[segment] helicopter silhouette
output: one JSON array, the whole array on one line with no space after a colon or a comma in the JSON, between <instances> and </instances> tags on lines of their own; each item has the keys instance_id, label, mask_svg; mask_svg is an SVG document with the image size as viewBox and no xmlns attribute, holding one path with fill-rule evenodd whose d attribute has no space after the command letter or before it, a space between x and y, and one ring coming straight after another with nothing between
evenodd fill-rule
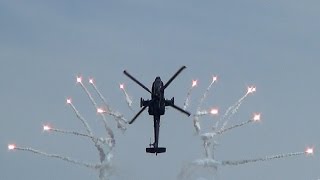
<instances>
[{"instance_id":1,"label":"helicopter silhouette","mask_svg":"<svg viewBox=\"0 0 320 180\"><path fill-rule=\"evenodd\" d=\"M158 153L162 153L166 152L166 148L164 147L158 147L159 139L160 117L165 114L165 108L166 106L170 106L175 109L187 115L188 116L190 116L190 113L175 105L173 96L171 100L165 99L164 92L164 91L171 83L186 67L187 66L182 66L168 81L165 85L159 76L155 78L155 79L152 85L152 89L151 91L144 85L125 70L124 69L123 73L140 86L151 94L151 99L149 100L144 100L142 97L140 100L140 105L141 109L133 118L128 124L132 124L143 111L148 107L148 111L149 115L152 115L154 120L154 143L148 145L151 147L147 148L146 147L146 152L149 153L154 153L157 155Z\"/></svg>"}]
</instances>

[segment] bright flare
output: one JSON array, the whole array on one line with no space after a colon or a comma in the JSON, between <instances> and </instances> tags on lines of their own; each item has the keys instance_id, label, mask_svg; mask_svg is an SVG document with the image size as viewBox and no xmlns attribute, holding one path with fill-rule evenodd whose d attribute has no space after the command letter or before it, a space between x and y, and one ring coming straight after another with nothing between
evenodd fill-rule
<instances>
[{"instance_id":1,"label":"bright flare","mask_svg":"<svg viewBox=\"0 0 320 180\"><path fill-rule=\"evenodd\" d=\"M77 76L76 81L77 79L77 83L82 83L82 77L81 76Z\"/></svg>"},{"instance_id":2,"label":"bright flare","mask_svg":"<svg viewBox=\"0 0 320 180\"><path fill-rule=\"evenodd\" d=\"M98 111L96 112L101 114L106 112L104 109L100 108L99 108L96 110Z\"/></svg>"},{"instance_id":3,"label":"bright flare","mask_svg":"<svg viewBox=\"0 0 320 180\"><path fill-rule=\"evenodd\" d=\"M120 84L120 89L124 89L124 84Z\"/></svg>"},{"instance_id":4,"label":"bright flare","mask_svg":"<svg viewBox=\"0 0 320 180\"><path fill-rule=\"evenodd\" d=\"M305 152L305 153L309 155L313 155L314 153L314 149L312 148L307 148Z\"/></svg>"},{"instance_id":5,"label":"bright flare","mask_svg":"<svg viewBox=\"0 0 320 180\"><path fill-rule=\"evenodd\" d=\"M17 147L13 144L9 144L8 146L8 150L13 150Z\"/></svg>"},{"instance_id":6,"label":"bright flare","mask_svg":"<svg viewBox=\"0 0 320 180\"><path fill-rule=\"evenodd\" d=\"M210 113L213 115L217 115L219 112L220 111L216 108L212 108L214 109L211 109Z\"/></svg>"},{"instance_id":7,"label":"bright flare","mask_svg":"<svg viewBox=\"0 0 320 180\"><path fill-rule=\"evenodd\" d=\"M93 78L90 78L89 81L90 84L94 84L94 82Z\"/></svg>"},{"instance_id":8,"label":"bright flare","mask_svg":"<svg viewBox=\"0 0 320 180\"><path fill-rule=\"evenodd\" d=\"M261 116L260 112L259 114L254 114L253 121L260 121L261 117Z\"/></svg>"},{"instance_id":9,"label":"bright flare","mask_svg":"<svg viewBox=\"0 0 320 180\"><path fill-rule=\"evenodd\" d=\"M197 80L193 80L192 83L192 87L195 87L197 84Z\"/></svg>"},{"instance_id":10,"label":"bright flare","mask_svg":"<svg viewBox=\"0 0 320 180\"><path fill-rule=\"evenodd\" d=\"M71 104L72 102L71 98L68 98L67 100L67 104Z\"/></svg>"},{"instance_id":11,"label":"bright flare","mask_svg":"<svg viewBox=\"0 0 320 180\"><path fill-rule=\"evenodd\" d=\"M247 94L254 93L256 91L256 87L254 86L250 86L252 87L248 87L247 92Z\"/></svg>"},{"instance_id":12,"label":"bright flare","mask_svg":"<svg viewBox=\"0 0 320 180\"><path fill-rule=\"evenodd\" d=\"M217 81L217 76L213 76L212 82L213 82Z\"/></svg>"},{"instance_id":13,"label":"bright flare","mask_svg":"<svg viewBox=\"0 0 320 180\"><path fill-rule=\"evenodd\" d=\"M47 125L44 125L43 127L43 131L47 131L51 130L51 127Z\"/></svg>"}]
</instances>

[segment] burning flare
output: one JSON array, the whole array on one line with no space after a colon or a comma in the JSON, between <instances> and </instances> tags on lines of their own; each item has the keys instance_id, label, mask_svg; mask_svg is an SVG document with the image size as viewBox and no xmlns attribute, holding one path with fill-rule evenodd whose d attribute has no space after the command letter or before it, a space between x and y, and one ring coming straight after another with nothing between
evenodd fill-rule
<instances>
[{"instance_id":1,"label":"burning flare","mask_svg":"<svg viewBox=\"0 0 320 180\"><path fill-rule=\"evenodd\" d=\"M97 109L97 113L102 114L107 112L104 110L105 109L99 108Z\"/></svg>"},{"instance_id":2,"label":"burning flare","mask_svg":"<svg viewBox=\"0 0 320 180\"><path fill-rule=\"evenodd\" d=\"M259 112L258 114L254 114L253 121L260 121L261 117L261 114Z\"/></svg>"},{"instance_id":3,"label":"burning flare","mask_svg":"<svg viewBox=\"0 0 320 180\"><path fill-rule=\"evenodd\" d=\"M198 86L197 85L197 80L192 80L192 87Z\"/></svg>"},{"instance_id":4,"label":"burning flare","mask_svg":"<svg viewBox=\"0 0 320 180\"><path fill-rule=\"evenodd\" d=\"M217 76L213 76L212 82L213 84L216 80L217 82Z\"/></svg>"},{"instance_id":5,"label":"burning flare","mask_svg":"<svg viewBox=\"0 0 320 180\"><path fill-rule=\"evenodd\" d=\"M217 115L219 112L220 111L216 108L212 108L214 109L211 109L210 113L213 115Z\"/></svg>"},{"instance_id":6,"label":"burning flare","mask_svg":"<svg viewBox=\"0 0 320 180\"><path fill-rule=\"evenodd\" d=\"M43 131L50 131L51 129L52 128L48 125L44 125L43 127Z\"/></svg>"},{"instance_id":7,"label":"burning flare","mask_svg":"<svg viewBox=\"0 0 320 180\"><path fill-rule=\"evenodd\" d=\"M247 91L247 95L248 94L256 92L256 87L254 86L250 86L252 87L248 87Z\"/></svg>"},{"instance_id":8,"label":"burning flare","mask_svg":"<svg viewBox=\"0 0 320 180\"><path fill-rule=\"evenodd\" d=\"M67 104L71 104L72 102L71 98L69 98L66 100Z\"/></svg>"},{"instance_id":9,"label":"burning flare","mask_svg":"<svg viewBox=\"0 0 320 180\"><path fill-rule=\"evenodd\" d=\"M305 151L306 154L309 155L313 155L314 153L314 149L312 148L307 148Z\"/></svg>"},{"instance_id":10,"label":"burning flare","mask_svg":"<svg viewBox=\"0 0 320 180\"><path fill-rule=\"evenodd\" d=\"M82 77L81 76L77 76L76 79L77 83L82 83Z\"/></svg>"},{"instance_id":11,"label":"burning flare","mask_svg":"<svg viewBox=\"0 0 320 180\"><path fill-rule=\"evenodd\" d=\"M90 84L94 84L94 79L92 78L90 78L89 81Z\"/></svg>"},{"instance_id":12,"label":"burning flare","mask_svg":"<svg viewBox=\"0 0 320 180\"><path fill-rule=\"evenodd\" d=\"M9 144L8 146L8 150L13 150L17 147L13 144Z\"/></svg>"}]
</instances>

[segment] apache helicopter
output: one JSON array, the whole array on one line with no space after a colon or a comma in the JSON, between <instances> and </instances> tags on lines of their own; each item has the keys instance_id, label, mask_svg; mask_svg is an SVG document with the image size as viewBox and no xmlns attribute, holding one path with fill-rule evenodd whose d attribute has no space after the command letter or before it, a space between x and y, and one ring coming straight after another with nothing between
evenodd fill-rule
<instances>
[{"instance_id":1,"label":"apache helicopter","mask_svg":"<svg viewBox=\"0 0 320 180\"><path fill-rule=\"evenodd\" d=\"M149 143L150 148L146 148L146 152L149 153L155 153L157 156L157 153L162 153L166 152L166 148L164 147L158 147L159 138L160 116L165 114L165 108L166 106L170 106L179 111L187 115L188 116L190 116L190 113L175 105L174 102L174 96L171 100L165 99L164 92L164 91L170 84L181 72L183 70L187 67L186 66L182 66L169 80L166 84L164 84L159 76L155 78L155 80L152 85L152 91L151 91L144 85L132 76L125 70L124 69L123 73L151 94L151 100L144 100L142 97L140 100L140 105L141 109L128 124L132 124L141 113L148 107L148 111L149 115L152 115L154 119L154 143L150 144Z\"/></svg>"}]
</instances>

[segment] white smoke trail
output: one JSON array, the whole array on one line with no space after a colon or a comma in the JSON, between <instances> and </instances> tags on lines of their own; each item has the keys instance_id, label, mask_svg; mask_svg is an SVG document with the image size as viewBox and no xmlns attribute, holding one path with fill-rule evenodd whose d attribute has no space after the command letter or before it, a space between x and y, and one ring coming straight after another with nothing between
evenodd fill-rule
<instances>
[{"instance_id":1,"label":"white smoke trail","mask_svg":"<svg viewBox=\"0 0 320 180\"><path fill-rule=\"evenodd\" d=\"M212 159L216 158L214 156L214 153L215 147L219 144L215 141L203 141L203 145L205 153L205 157L208 158Z\"/></svg>"},{"instance_id":2,"label":"white smoke trail","mask_svg":"<svg viewBox=\"0 0 320 180\"><path fill-rule=\"evenodd\" d=\"M235 107L237 109L239 109L240 105L241 105L243 100L248 96L248 93L245 94L245 95L241 97L238 101L228 108L225 113L216 123L215 127L217 128L220 122L225 120L224 124L223 124L221 129L223 129L228 123L228 122L235 113L236 111L234 111ZM230 113L230 112L234 112L234 113Z\"/></svg>"},{"instance_id":3,"label":"white smoke trail","mask_svg":"<svg viewBox=\"0 0 320 180\"><path fill-rule=\"evenodd\" d=\"M236 104L232 107L231 112L225 120L225 121L222 126L221 129L224 129L225 127L228 123L235 113L237 113L237 112L241 105L243 101L247 96L248 95L244 96L243 97L239 102L238 100L237 104Z\"/></svg>"},{"instance_id":4,"label":"white smoke trail","mask_svg":"<svg viewBox=\"0 0 320 180\"><path fill-rule=\"evenodd\" d=\"M218 161L214 159L210 158L198 159L190 163L183 168L178 176L178 179L181 180L192 179L190 178L192 174L193 173L198 169L210 169L212 170L212 174L213 176L217 175L217 171L219 166L237 166L249 163L259 162L268 161L295 156L301 156L299 155L309 154L306 152L296 152L292 153L282 154L268 156L263 158L251 159L236 161Z\"/></svg>"},{"instance_id":5,"label":"white smoke trail","mask_svg":"<svg viewBox=\"0 0 320 180\"><path fill-rule=\"evenodd\" d=\"M131 97L130 97L125 89L122 91L125 93L126 101L130 109L133 110L132 107L132 102L133 102Z\"/></svg>"},{"instance_id":6,"label":"white smoke trail","mask_svg":"<svg viewBox=\"0 0 320 180\"><path fill-rule=\"evenodd\" d=\"M248 95L254 93L256 91L256 87L254 86L250 86L252 87L248 87L247 90L246 94L239 99L236 103L229 107L223 116L217 122L215 126L215 128L217 128L220 122L220 121L224 121L225 119L225 121L222 126L221 129L224 129L226 125L227 125L229 121L236 112L237 114L237 112L240 107L242 103L246 98Z\"/></svg>"},{"instance_id":7,"label":"white smoke trail","mask_svg":"<svg viewBox=\"0 0 320 180\"><path fill-rule=\"evenodd\" d=\"M36 154L47 157L52 158L60 159L61 160L74 164L82 166L89 168L91 168L95 169L96 167L96 165L83 162L78 161L70 158L55 154L50 154L34 149L30 148L16 147L13 149L17 150L31 152L35 154Z\"/></svg>"},{"instance_id":8,"label":"white smoke trail","mask_svg":"<svg viewBox=\"0 0 320 180\"><path fill-rule=\"evenodd\" d=\"M215 159L206 158L204 159L199 159L192 162L191 164L197 166L208 167L217 169L218 166L222 164L221 163L220 161L213 160Z\"/></svg>"},{"instance_id":9,"label":"white smoke trail","mask_svg":"<svg viewBox=\"0 0 320 180\"><path fill-rule=\"evenodd\" d=\"M211 83L210 83L202 97L199 102L199 104L197 108L196 114L194 115L193 122L196 132L196 134L200 134L201 129L200 122L200 117L203 116L210 114L208 113L215 114L219 113L217 109L213 109L209 112L207 110L203 110L201 111L200 109L203 103L206 98L208 93L213 85L217 79L216 75L215 77L214 75ZM196 86L197 84L197 80L193 80L192 87L189 89L186 101L188 100L191 93L192 88ZM184 109L186 109L185 107Z\"/></svg>"},{"instance_id":10,"label":"white smoke trail","mask_svg":"<svg viewBox=\"0 0 320 180\"><path fill-rule=\"evenodd\" d=\"M98 170L99 174L99 179L102 180L106 180L111 176L113 175L114 167L110 164L112 163L107 162L109 163L105 163L101 164L95 168Z\"/></svg>"},{"instance_id":11,"label":"white smoke trail","mask_svg":"<svg viewBox=\"0 0 320 180\"><path fill-rule=\"evenodd\" d=\"M87 131L90 134L88 135L93 137L93 133L90 128L87 122L81 115L79 112L72 103L70 98L69 100L68 98L67 102L72 108L74 111L76 115L81 121L84 125L85 126ZM105 159L105 154L102 147L97 142L96 140L95 142L93 138L92 140L99 153L100 160L102 163ZM114 136L112 136L110 137L114 140L110 141L113 142L109 144L111 148L114 147L115 143Z\"/></svg>"},{"instance_id":12,"label":"white smoke trail","mask_svg":"<svg viewBox=\"0 0 320 180\"><path fill-rule=\"evenodd\" d=\"M43 125L43 130L46 131L51 131L59 133L63 133L64 134L80 136L90 138L94 144L97 149L97 150L99 153L100 162L102 162L104 161L106 156L104 151L102 147L102 145L108 144L111 149L112 149L114 144L114 140L111 138L97 138L93 136L86 134L81 133L73 131L69 131L53 128L47 125L45 125L44 127Z\"/></svg>"},{"instance_id":13,"label":"white smoke trail","mask_svg":"<svg viewBox=\"0 0 320 180\"><path fill-rule=\"evenodd\" d=\"M83 83L82 81L82 77L77 77L77 83L79 83L82 88L85 92L89 98L91 102L96 109L98 108L98 106L91 94Z\"/></svg>"},{"instance_id":14,"label":"white smoke trail","mask_svg":"<svg viewBox=\"0 0 320 180\"><path fill-rule=\"evenodd\" d=\"M77 81L85 92L89 98L94 107L101 116L103 120L104 126L109 136L114 139L114 134L111 128L107 125L107 121L105 116L103 110L99 108L96 102L89 91L84 84L83 85L82 79L81 77L77 77ZM89 81L90 83L90 80Z\"/></svg>"},{"instance_id":15,"label":"white smoke trail","mask_svg":"<svg viewBox=\"0 0 320 180\"><path fill-rule=\"evenodd\" d=\"M100 91L95 84L93 79L89 79L89 83L90 83L97 94L104 104L106 108L106 113L114 117L114 118L117 123L117 127L122 130L123 133L126 129L127 120L125 119L123 115L118 112L112 110L109 105L108 105L106 100Z\"/></svg>"},{"instance_id":16,"label":"white smoke trail","mask_svg":"<svg viewBox=\"0 0 320 180\"><path fill-rule=\"evenodd\" d=\"M247 120L249 121L242 122L238 124L236 124L230 127L221 129L215 133L218 135L220 135L235 128L237 128L253 122L256 120Z\"/></svg>"},{"instance_id":17,"label":"white smoke trail","mask_svg":"<svg viewBox=\"0 0 320 180\"><path fill-rule=\"evenodd\" d=\"M199 111L201 107L209 92L213 84L217 81L217 77L215 76L213 76L212 82L211 82L204 93L199 102L197 109L197 111Z\"/></svg>"},{"instance_id":18,"label":"white smoke trail","mask_svg":"<svg viewBox=\"0 0 320 180\"><path fill-rule=\"evenodd\" d=\"M223 129L220 130L215 132L210 132L201 134L200 136L203 142L204 152L205 150L205 156L208 158L214 158L214 150L216 146L219 144L215 141L213 141L213 144L211 141L215 136L224 134L225 133L233 129L241 127L252 122L260 121L260 114L255 114L252 120L245 121L238 124L236 124L230 127ZM209 148L212 147L212 149Z\"/></svg>"},{"instance_id":19,"label":"white smoke trail","mask_svg":"<svg viewBox=\"0 0 320 180\"><path fill-rule=\"evenodd\" d=\"M188 102L190 102L191 94L193 89L197 84L197 80L192 80L192 85L189 89L187 93L186 99L184 103L183 109L186 110L188 107L190 103Z\"/></svg>"},{"instance_id":20,"label":"white smoke trail","mask_svg":"<svg viewBox=\"0 0 320 180\"><path fill-rule=\"evenodd\" d=\"M203 146L204 146L205 154L206 159L207 158L211 158L211 153L210 148L211 142L207 141L204 141Z\"/></svg>"},{"instance_id":21,"label":"white smoke trail","mask_svg":"<svg viewBox=\"0 0 320 180\"><path fill-rule=\"evenodd\" d=\"M209 141L215 137L217 135L221 135L233 129L241 127L245 125L259 120L255 119L252 119L252 120L245 121L238 124L236 124L230 127L224 129L220 129L219 131L214 132L210 132L201 134L201 136L200 136L203 141Z\"/></svg>"},{"instance_id":22,"label":"white smoke trail","mask_svg":"<svg viewBox=\"0 0 320 180\"><path fill-rule=\"evenodd\" d=\"M208 158L204 158L206 159L199 159L192 162L184 166L179 174L177 179L180 180L184 180L198 178L196 177L192 177L192 175L195 171L199 171L200 169L204 169L209 170L212 177L210 178L216 179L217 172L218 168L221 164L221 162Z\"/></svg>"},{"instance_id":23,"label":"white smoke trail","mask_svg":"<svg viewBox=\"0 0 320 180\"><path fill-rule=\"evenodd\" d=\"M81 121L84 126L86 130L89 134L91 136L93 136L93 133L90 127L84 117L82 117L78 110L76 108L73 104L71 100L72 99L67 99L67 102L73 110L76 115L77 118Z\"/></svg>"},{"instance_id":24,"label":"white smoke trail","mask_svg":"<svg viewBox=\"0 0 320 180\"><path fill-rule=\"evenodd\" d=\"M195 115L196 116L200 117L203 116L207 115L210 113L206 110L201 110L203 111L199 110L198 110Z\"/></svg>"},{"instance_id":25,"label":"white smoke trail","mask_svg":"<svg viewBox=\"0 0 320 180\"><path fill-rule=\"evenodd\" d=\"M114 168L111 163L112 155L113 154L108 154L107 159L106 157L106 162L97 164L92 164L83 162L67 157L55 154L49 154L35 149L29 148L16 147L13 149L17 150L29 152L39 155L44 156L49 158L53 158L62 160L73 164L83 166L92 169L98 170L99 174L99 179L102 180L108 179L112 174Z\"/></svg>"},{"instance_id":26,"label":"white smoke trail","mask_svg":"<svg viewBox=\"0 0 320 180\"><path fill-rule=\"evenodd\" d=\"M113 116L117 123L117 127L122 130L123 133L127 128L126 129L126 124L128 123L127 121L122 114L116 111L110 111L109 115L110 114L112 116Z\"/></svg>"},{"instance_id":27,"label":"white smoke trail","mask_svg":"<svg viewBox=\"0 0 320 180\"><path fill-rule=\"evenodd\" d=\"M211 141L209 140L213 139L213 137L217 135L215 132L209 132L201 134L201 136L200 136L203 141Z\"/></svg>"},{"instance_id":28,"label":"white smoke trail","mask_svg":"<svg viewBox=\"0 0 320 180\"><path fill-rule=\"evenodd\" d=\"M196 131L196 134L199 134L201 130L200 121L199 120L199 116L197 116L195 115L193 119L193 124Z\"/></svg>"},{"instance_id":29,"label":"white smoke trail","mask_svg":"<svg viewBox=\"0 0 320 180\"><path fill-rule=\"evenodd\" d=\"M193 87L192 87L188 90L187 94L186 99L184 103L183 109L186 110L188 108L191 95L191 94Z\"/></svg>"},{"instance_id":30,"label":"white smoke trail","mask_svg":"<svg viewBox=\"0 0 320 180\"><path fill-rule=\"evenodd\" d=\"M115 140L114 134L111 128L107 125L107 121L105 116L103 115L102 114L103 122L104 122L104 126L110 138L113 139L114 142Z\"/></svg>"},{"instance_id":31,"label":"white smoke trail","mask_svg":"<svg viewBox=\"0 0 320 180\"><path fill-rule=\"evenodd\" d=\"M98 95L99 97L102 101L103 102L107 109L107 113L109 113L111 111L109 105L107 104L106 100L95 84L93 79L89 79L89 82L92 86L95 91Z\"/></svg>"},{"instance_id":32,"label":"white smoke trail","mask_svg":"<svg viewBox=\"0 0 320 180\"><path fill-rule=\"evenodd\" d=\"M216 108L212 108L210 111L206 110L198 110L195 115L195 116L199 117L204 116L209 114L216 115L218 114L219 110Z\"/></svg>"},{"instance_id":33,"label":"white smoke trail","mask_svg":"<svg viewBox=\"0 0 320 180\"><path fill-rule=\"evenodd\" d=\"M53 131L59 133L61 133L71 135L86 137L92 139L96 138L90 135L74 131L70 131L64 130L53 128L49 127L51 128L47 131Z\"/></svg>"},{"instance_id":34,"label":"white smoke trail","mask_svg":"<svg viewBox=\"0 0 320 180\"><path fill-rule=\"evenodd\" d=\"M114 139L112 138L99 138L86 134L75 131L71 131L59 129L54 128L46 126L44 126L44 131L51 131L55 132L60 133L71 135L79 136L84 137L86 137L93 140L96 143L105 144L109 146L109 147L113 147L114 145L114 141L113 143ZM46 127L48 128L45 128Z\"/></svg>"},{"instance_id":35,"label":"white smoke trail","mask_svg":"<svg viewBox=\"0 0 320 180\"><path fill-rule=\"evenodd\" d=\"M185 100L183 108L185 111L189 105L189 100L190 96L191 92L190 94L191 90L190 92L191 89L190 89L187 94L186 100Z\"/></svg>"},{"instance_id":36,"label":"white smoke trail","mask_svg":"<svg viewBox=\"0 0 320 180\"><path fill-rule=\"evenodd\" d=\"M108 144L111 147L115 146L114 145L115 139L114 134L112 130L107 124L107 120L104 114L105 112L105 111L98 107L97 103L96 102L92 96L91 94L86 87L82 82L81 80L80 83L80 84L83 89L89 98L91 102L97 111L101 116L104 124L104 126L107 132L111 139L110 140ZM96 141L97 142L96 138L92 136L92 139ZM91 82L91 79L88 81Z\"/></svg>"},{"instance_id":37,"label":"white smoke trail","mask_svg":"<svg viewBox=\"0 0 320 180\"><path fill-rule=\"evenodd\" d=\"M285 158L293 156L297 156L306 154L306 152L296 152L292 153L282 154L269 156L262 158L252 159L236 161L222 161L222 165L236 166L244 164L257 162L264 161L268 161L278 159Z\"/></svg>"},{"instance_id":38,"label":"white smoke trail","mask_svg":"<svg viewBox=\"0 0 320 180\"><path fill-rule=\"evenodd\" d=\"M219 114L218 113L218 109L214 108L209 111L205 110L200 111L199 109L193 117L193 121L196 132L196 134L199 134L201 130L200 123L200 117L210 114L215 115Z\"/></svg>"},{"instance_id":39,"label":"white smoke trail","mask_svg":"<svg viewBox=\"0 0 320 180\"><path fill-rule=\"evenodd\" d=\"M125 96L126 102L129 108L133 111L132 106L132 101L133 103L132 99L128 94L124 86L124 84L120 84L120 88L124 94Z\"/></svg>"}]
</instances>

